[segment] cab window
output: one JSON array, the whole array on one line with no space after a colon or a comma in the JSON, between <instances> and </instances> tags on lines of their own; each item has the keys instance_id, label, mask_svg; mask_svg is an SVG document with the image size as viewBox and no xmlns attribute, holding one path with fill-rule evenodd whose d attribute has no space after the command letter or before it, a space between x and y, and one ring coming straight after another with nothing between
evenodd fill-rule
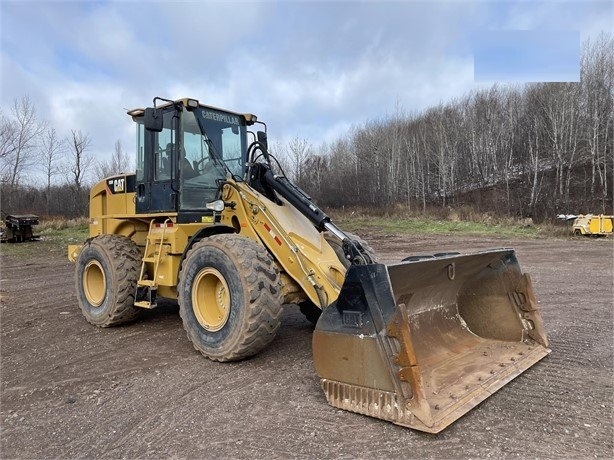
<instances>
[{"instance_id":1,"label":"cab window","mask_svg":"<svg viewBox=\"0 0 614 460\"><path fill-rule=\"evenodd\" d=\"M137 154L136 161L136 178L138 182L142 182L144 179L144 173L145 169L144 162L144 141L145 131L142 118L136 120L137 125L136 136L136 150Z\"/></svg>"},{"instance_id":2,"label":"cab window","mask_svg":"<svg viewBox=\"0 0 614 460\"><path fill-rule=\"evenodd\" d=\"M170 180L173 163L176 154L175 131L173 125L173 121L174 111L169 111L163 114L163 129L160 133L155 133L154 146L155 167L154 170L154 180L161 181Z\"/></svg>"}]
</instances>

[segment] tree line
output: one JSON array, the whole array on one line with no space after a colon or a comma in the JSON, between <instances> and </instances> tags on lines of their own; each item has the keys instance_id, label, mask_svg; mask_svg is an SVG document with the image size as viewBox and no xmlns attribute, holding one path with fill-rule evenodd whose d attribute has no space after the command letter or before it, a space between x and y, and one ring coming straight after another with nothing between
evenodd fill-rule
<instances>
[{"instance_id":1,"label":"tree line","mask_svg":"<svg viewBox=\"0 0 614 460\"><path fill-rule=\"evenodd\" d=\"M580 65L581 81L564 83L536 83L521 85L497 85L473 91L459 98L418 113L407 114L399 110L392 116L364 123L330 144L315 148L304 139L297 138L274 149L283 158L286 172L319 203L326 206L372 206L383 207L402 204L408 208L425 210L434 205L443 207L469 204L483 211L540 219L553 217L557 212L612 213L612 188L614 121L614 37L603 33L596 40L583 42Z\"/></svg>"},{"instance_id":2,"label":"tree line","mask_svg":"<svg viewBox=\"0 0 614 460\"><path fill-rule=\"evenodd\" d=\"M580 66L581 82L501 85L475 90L458 98L417 113L405 113L399 107L394 115L382 119L367 121L333 142L316 148L305 139L298 137L283 145L272 145L286 172L322 206L402 207L425 212L433 206L448 207L469 204L481 211L540 219L551 218L558 213L612 213L614 116L614 36L602 33L598 38L583 42ZM131 170L130 158L117 140L113 157L107 161L94 160L91 153L91 137L77 128L61 134L38 117L33 102L27 96L14 102L8 111L0 109L0 191L2 212L30 212L47 215L81 216L86 214L90 184L104 177Z\"/></svg>"},{"instance_id":3,"label":"tree line","mask_svg":"<svg viewBox=\"0 0 614 460\"><path fill-rule=\"evenodd\" d=\"M130 170L130 156L124 151L119 140L115 144L115 150L110 160L94 159L91 150L92 137L78 129L72 129L67 133L61 134L45 120L38 116L35 105L27 95L20 99L15 99L11 107L7 110L0 109L0 186L1 208L3 213L31 213L72 217L82 216L86 214L90 187L94 182L109 175Z\"/></svg>"}]
</instances>

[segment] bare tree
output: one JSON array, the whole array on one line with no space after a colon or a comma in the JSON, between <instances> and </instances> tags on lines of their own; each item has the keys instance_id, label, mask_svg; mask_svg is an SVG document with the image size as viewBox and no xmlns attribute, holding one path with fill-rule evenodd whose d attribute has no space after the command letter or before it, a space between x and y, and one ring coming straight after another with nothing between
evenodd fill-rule
<instances>
[{"instance_id":1,"label":"bare tree","mask_svg":"<svg viewBox=\"0 0 614 460\"><path fill-rule=\"evenodd\" d=\"M528 140L527 144L529 160L528 163L528 180L531 186L531 190L528 207L531 214L532 214L538 199L540 186L539 175L541 167L540 150L540 135L537 121L534 117L531 124L528 128Z\"/></svg>"},{"instance_id":2,"label":"bare tree","mask_svg":"<svg viewBox=\"0 0 614 460\"><path fill-rule=\"evenodd\" d=\"M16 132L16 127L13 120L6 116L0 108L0 158L5 158L13 153L15 144L14 140Z\"/></svg>"},{"instance_id":3,"label":"bare tree","mask_svg":"<svg viewBox=\"0 0 614 460\"><path fill-rule=\"evenodd\" d=\"M543 85L540 95L540 101L543 119L543 129L550 146L557 171L555 193L567 202L569 197L569 185L575 157L578 151L579 107L579 91L580 87L578 83L550 83Z\"/></svg>"},{"instance_id":4,"label":"bare tree","mask_svg":"<svg viewBox=\"0 0 614 460\"><path fill-rule=\"evenodd\" d=\"M48 128L41 137L40 148L41 168L45 175L46 183L46 192L45 196L46 202L46 213L49 215L51 190L51 185L54 177L58 175L61 171L59 163L65 151L65 141L58 138L54 128Z\"/></svg>"},{"instance_id":5,"label":"bare tree","mask_svg":"<svg viewBox=\"0 0 614 460\"><path fill-rule=\"evenodd\" d=\"M131 160L127 153L122 150L121 140L117 140L115 143L115 149L110 161L100 161L95 166L95 175L100 179L114 175L129 172L131 168Z\"/></svg>"},{"instance_id":6,"label":"bare tree","mask_svg":"<svg viewBox=\"0 0 614 460\"><path fill-rule=\"evenodd\" d=\"M427 196L430 192L430 163L428 158L427 139L429 131L428 126L423 117L422 119L416 122L416 129L415 134L412 140L412 148L413 148L416 160L416 166L419 173L420 189L420 193L422 204L422 209L424 213L426 210L426 204Z\"/></svg>"},{"instance_id":7,"label":"bare tree","mask_svg":"<svg viewBox=\"0 0 614 460\"><path fill-rule=\"evenodd\" d=\"M14 152L15 146L15 139L17 132L17 127L14 121L0 111L0 180L4 183L9 183L10 173L12 170L10 161Z\"/></svg>"},{"instance_id":8,"label":"bare tree","mask_svg":"<svg viewBox=\"0 0 614 460\"><path fill-rule=\"evenodd\" d=\"M328 160L327 155L323 154L318 155L313 155L307 158L305 164L304 181L314 190L319 192L321 190L328 165ZM325 152L327 147L322 146L319 150L321 152Z\"/></svg>"},{"instance_id":9,"label":"bare tree","mask_svg":"<svg viewBox=\"0 0 614 460\"><path fill-rule=\"evenodd\" d=\"M0 127L1 131L0 140L2 166L3 180L7 182L11 188L19 184L23 174L33 166L36 160L34 152L40 136L44 131L46 124L38 120L35 107L27 95L19 100L15 100L11 110L12 119L2 116Z\"/></svg>"},{"instance_id":10,"label":"bare tree","mask_svg":"<svg viewBox=\"0 0 614 460\"><path fill-rule=\"evenodd\" d=\"M351 201L356 204L363 204L374 205L381 202L380 197L385 196L382 192L384 189L383 167L385 163L384 152L381 141L383 134L383 122L378 120L365 123L361 128L355 128L352 138L350 150L350 161L354 168L354 177L352 181L352 186L347 190L351 194L355 194Z\"/></svg>"},{"instance_id":11,"label":"bare tree","mask_svg":"<svg viewBox=\"0 0 614 460\"><path fill-rule=\"evenodd\" d=\"M601 188L602 204L608 193L608 147L612 140L614 121L614 37L602 33L593 43L589 39L584 43L581 57L582 87L582 113L586 127L584 131L584 135L591 164L591 175L590 192L592 196L595 192L597 184Z\"/></svg>"},{"instance_id":12,"label":"bare tree","mask_svg":"<svg viewBox=\"0 0 614 460\"><path fill-rule=\"evenodd\" d=\"M93 163L93 157L89 156L87 150L91 143L91 138L80 130L71 130L71 134L66 139L71 160L68 166L68 178L78 191L82 188L86 175Z\"/></svg>"},{"instance_id":13,"label":"bare tree","mask_svg":"<svg viewBox=\"0 0 614 460\"><path fill-rule=\"evenodd\" d=\"M291 173L295 182L296 182L302 186L305 178L305 169L308 158L312 155L311 150L311 146L307 140L303 138L296 137L289 142L287 146L287 154L289 158L291 169Z\"/></svg>"},{"instance_id":14,"label":"bare tree","mask_svg":"<svg viewBox=\"0 0 614 460\"><path fill-rule=\"evenodd\" d=\"M522 111L522 98L520 93L513 88L511 88L504 96L504 107L503 120L501 134L501 148L498 157L499 166L497 168L502 176L505 183L506 193L506 210L509 215L511 212L511 198L510 181L515 174L515 164L517 157L515 150Z\"/></svg>"},{"instance_id":15,"label":"bare tree","mask_svg":"<svg viewBox=\"0 0 614 460\"><path fill-rule=\"evenodd\" d=\"M73 216L84 215L86 206L86 197L82 191L87 175L94 162L94 158L88 155L88 149L91 143L91 139L88 135L81 132L81 130L71 130L71 134L66 139L70 161L65 172L67 179L72 186L74 194L73 211Z\"/></svg>"},{"instance_id":16,"label":"bare tree","mask_svg":"<svg viewBox=\"0 0 614 460\"><path fill-rule=\"evenodd\" d=\"M269 143L268 148L268 152L275 157L276 161L273 162L273 167L275 168L275 172L279 174L290 174L291 167L287 156L285 153L285 148L279 140L274 141Z\"/></svg>"},{"instance_id":17,"label":"bare tree","mask_svg":"<svg viewBox=\"0 0 614 460\"><path fill-rule=\"evenodd\" d=\"M360 185L354 180L357 175L355 168L355 162L356 156L352 154L349 142L346 138L340 138L333 143L329 148L328 167L322 180L319 199L324 205L333 206L338 206L351 203L352 199L360 195ZM317 196L316 190L309 188L309 192Z\"/></svg>"}]
</instances>

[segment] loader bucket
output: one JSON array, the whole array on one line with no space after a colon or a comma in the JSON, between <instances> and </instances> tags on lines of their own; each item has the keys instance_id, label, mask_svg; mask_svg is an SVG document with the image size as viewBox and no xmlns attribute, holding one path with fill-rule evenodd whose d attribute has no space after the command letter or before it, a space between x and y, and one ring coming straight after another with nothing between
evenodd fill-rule
<instances>
[{"instance_id":1,"label":"loader bucket","mask_svg":"<svg viewBox=\"0 0 614 460\"><path fill-rule=\"evenodd\" d=\"M549 353L548 345L529 276L522 274L513 249L499 249L466 255L457 255L405 262L388 266L378 264L350 266L337 301L324 310L316 326L313 338L314 365L329 403L336 407L390 421L397 424L432 433L439 432Z\"/></svg>"}]
</instances>

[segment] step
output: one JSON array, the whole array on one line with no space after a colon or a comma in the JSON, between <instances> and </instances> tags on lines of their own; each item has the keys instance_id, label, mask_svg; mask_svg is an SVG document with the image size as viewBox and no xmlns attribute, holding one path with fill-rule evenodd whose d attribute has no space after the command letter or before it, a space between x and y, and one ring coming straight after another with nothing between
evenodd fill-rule
<instances>
[{"instance_id":1,"label":"step","mask_svg":"<svg viewBox=\"0 0 614 460\"><path fill-rule=\"evenodd\" d=\"M156 303L152 303L146 300L142 300L144 301L138 301L133 304L137 307L148 309L151 309L156 307L157 305Z\"/></svg>"},{"instance_id":2,"label":"step","mask_svg":"<svg viewBox=\"0 0 614 460\"><path fill-rule=\"evenodd\" d=\"M137 286L146 287L157 287L157 283L153 280L138 280L137 282Z\"/></svg>"},{"instance_id":3,"label":"step","mask_svg":"<svg viewBox=\"0 0 614 460\"><path fill-rule=\"evenodd\" d=\"M142 260L143 262L154 263L156 262L157 258L156 256L153 256L149 257L144 257Z\"/></svg>"}]
</instances>

